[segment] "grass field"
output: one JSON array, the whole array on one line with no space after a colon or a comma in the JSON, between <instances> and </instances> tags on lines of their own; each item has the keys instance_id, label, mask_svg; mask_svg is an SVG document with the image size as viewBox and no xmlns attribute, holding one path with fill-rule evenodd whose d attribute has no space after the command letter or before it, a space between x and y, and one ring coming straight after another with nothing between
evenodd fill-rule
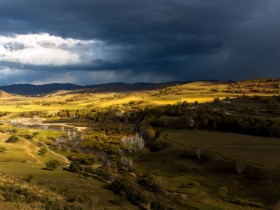
<instances>
[{"instance_id":1,"label":"grass field","mask_svg":"<svg viewBox=\"0 0 280 210\"><path fill-rule=\"evenodd\" d=\"M246 135L229 133L209 131L200 131L178 130L169 130L162 136L166 141L183 147L199 147L203 150L215 152L225 157L233 160L238 159L246 162L268 167L272 167L276 168L280 167L280 141L276 138L272 138L258 137Z\"/></svg>"},{"instance_id":2,"label":"grass field","mask_svg":"<svg viewBox=\"0 0 280 210\"><path fill-rule=\"evenodd\" d=\"M90 178L86 178L70 172L65 171L60 168L54 171L42 170L42 164L29 164L13 162L0 162L1 172L10 176L15 177L26 177L30 174L34 175L33 176L32 182L39 184L43 188L53 189L59 191L67 190L68 195L73 196L90 195L98 199L97 206L101 209L107 208L116 209L137 209L131 205L127 204L121 207L110 204L110 201L114 200L115 196L111 191L104 189L104 183L100 181Z\"/></svg>"},{"instance_id":3,"label":"grass field","mask_svg":"<svg viewBox=\"0 0 280 210\"><path fill-rule=\"evenodd\" d=\"M139 156L136 162L139 173L157 173L157 179L165 190L169 192L168 196L162 198L167 202L170 200L174 201L177 197L181 197L181 202L198 209L226 209L230 210L241 209L265 209L270 208L275 205L280 194L279 188L279 184L271 184L278 175L277 170L279 167L280 153L280 144L279 139L257 137L228 133L206 131L186 130L164 130L161 134L155 141L168 143L167 148L161 151L152 153L146 152ZM242 175L238 175L235 169L234 162L237 158L246 165ZM202 148L202 153L201 160L197 159L194 149L196 147ZM177 209L181 209L176 203L169 203ZM219 194L225 189L225 194ZM257 176L256 180L250 176ZM272 170L267 173L266 170Z\"/></svg>"},{"instance_id":4,"label":"grass field","mask_svg":"<svg viewBox=\"0 0 280 210\"><path fill-rule=\"evenodd\" d=\"M0 98L0 111L15 112L42 111L55 111L65 109L76 109L92 107L107 107L113 105L118 105L120 106L129 104L130 102L134 102L143 106L151 105L154 106L161 106L169 104L174 104L185 101L192 103L196 101L200 103L212 102L216 98L235 97L242 94L219 92L213 92L212 89L219 90L227 89L227 84L206 82L195 82L177 86L172 86L162 90L142 91L125 92L95 93L78 94L70 91L65 91L47 95L43 97L33 97L15 96L4 98ZM252 93L248 92L247 95L264 95L269 96L274 95L269 93L266 94L262 93Z\"/></svg>"}]
</instances>

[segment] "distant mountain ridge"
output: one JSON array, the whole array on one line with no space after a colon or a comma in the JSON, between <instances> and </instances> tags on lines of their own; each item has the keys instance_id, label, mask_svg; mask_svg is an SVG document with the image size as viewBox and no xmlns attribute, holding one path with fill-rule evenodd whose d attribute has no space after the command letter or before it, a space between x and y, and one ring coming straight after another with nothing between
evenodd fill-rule
<instances>
[{"instance_id":1,"label":"distant mountain ridge","mask_svg":"<svg viewBox=\"0 0 280 210\"><path fill-rule=\"evenodd\" d=\"M23 95L31 95L46 94L54 91L61 90L72 90L84 88L81 86L68 83L63 84L57 83L53 83L51 84L38 85L26 84L14 84L6 86L0 86L0 90L2 90L9 93Z\"/></svg>"},{"instance_id":2,"label":"distant mountain ridge","mask_svg":"<svg viewBox=\"0 0 280 210\"><path fill-rule=\"evenodd\" d=\"M69 83L55 83L39 85L25 84L17 84L2 86L0 86L0 90L2 90L8 93L14 94L25 95L42 95L47 94L61 90L72 91L79 93L90 93L119 92L132 91L151 90L164 88L175 85L181 85L197 81L193 81L175 81L160 83L151 83L139 82L131 84L121 82L115 83L111 83L92 85L77 85ZM241 82L229 81L207 80L196 80L198 81L207 82L225 82L229 84L234 84L244 86L249 86L252 88L259 85L264 86L275 85L279 87L280 83L280 78L270 79L262 78L264 79L258 79L239 81Z\"/></svg>"},{"instance_id":3,"label":"distant mountain ridge","mask_svg":"<svg viewBox=\"0 0 280 210\"><path fill-rule=\"evenodd\" d=\"M132 84L122 83L112 83L93 85L87 85L85 86L68 83L55 83L39 85L25 84L15 84L4 86L0 86L0 90L2 90L9 93L23 95L41 95L46 94L60 90L76 90L79 92L87 91L85 92L108 92L112 91L119 92L127 91L144 90L150 90L158 88L162 88L173 85L180 84L184 84L189 82L179 81L171 81L173 82L159 83L136 83Z\"/></svg>"},{"instance_id":4,"label":"distant mountain ridge","mask_svg":"<svg viewBox=\"0 0 280 210\"><path fill-rule=\"evenodd\" d=\"M230 84L233 88L240 87L244 87L253 89L260 88L280 88L280 78L268 79L270 78L258 78L260 79L255 79L240 81L234 82L236 81L203 80L177 81L173 81L161 83L150 83L140 82L131 84L127 83L117 82L119 83L111 83L92 85L85 85L85 86L68 83L55 83L39 85L27 84L15 84L4 86L0 86L0 90L7 92L1 95L8 96L8 94L29 95L43 95L56 92L60 90L71 91L75 93L94 93L115 92L138 91L145 90L149 90L160 89L176 85L181 85L194 82L215 82L226 83Z\"/></svg>"}]
</instances>

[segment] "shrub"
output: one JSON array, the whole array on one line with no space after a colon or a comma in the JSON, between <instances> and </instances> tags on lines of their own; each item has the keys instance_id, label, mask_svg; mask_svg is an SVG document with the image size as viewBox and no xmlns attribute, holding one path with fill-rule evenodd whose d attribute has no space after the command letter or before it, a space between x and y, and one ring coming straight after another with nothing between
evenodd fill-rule
<instances>
[{"instance_id":1,"label":"shrub","mask_svg":"<svg viewBox=\"0 0 280 210\"><path fill-rule=\"evenodd\" d=\"M153 127L149 126L150 127L143 128L141 131L141 133L145 139L149 141L153 140L156 136L156 132Z\"/></svg>"},{"instance_id":2,"label":"shrub","mask_svg":"<svg viewBox=\"0 0 280 210\"><path fill-rule=\"evenodd\" d=\"M153 142L148 145L150 151L153 152L157 152L165 149L170 145L166 142L160 141L157 140Z\"/></svg>"},{"instance_id":3,"label":"shrub","mask_svg":"<svg viewBox=\"0 0 280 210\"><path fill-rule=\"evenodd\" d=\"M1 146L0 148L0 152L5 152L7 149L5 147Z\"/></svg>"},{"instance_id":4,"label":"shrub","mask_svg":"<svg viewBox=\"0 0 280 210\"><path fill-rule=\"evenodd\" d=\"M2 196L4 197L5 201L18 202L26 201L24 202L29 203L36 201L43 201L42 199L33 192L32 192L27 189L23 189L17 186L9 185L2 185L1 188Z\"/></svg>"},{"instance_id":5,"label":"shrub","mask_svg":"<svg viewBox=\"0 0 280 210\"><path fill-rule=\"evenodd\" d=\"M32 178L33 180L33 176L34 175L30 174L28 176L24 178L24 181L29 182L31 182Z\"/></svg>"},{"instance_id":6,"label":"shrub","mask_svg":"<svg viewBox=\"0 0 280 210\"><path fill-rule=\"evenodd\" d=\"M69 167L69 170L72 172L77 173L82 171L82 167L81 167L79 162L78 161L75 161L71 162L71 163Z\"/></svg>"},{"instance_id":7,"label":"shrub","mask_svg":"<svg viewBox=\"0 0 280 210\"><path fill-rule=\"evenodd\" d=\"M39 132L34 132L32 135L33 138L38 136L39 134Z\"/></svg>"},{"instance_id":8,"label":"shrub","mask_svg":"<svg viewBox=\"0 0 280 210\"><path fill-rule=\"evenodd\" d=\"M46 168L49 170L54 170L59 166L59 162L56 160L51 160L47 163L46 164Z\"/></svg>"},{"instance_id":9,"label":"shrub","mask_svg":"<svg viewBox=\"0 0 280 210\"><path fill-rule=\"evenodd\" d=\"M140 193L140 191L135 188L128 180L124 179L116 179L115 181L110 184L109 188L115 193L121 195L125 195L129 201L130 201L135 204L144 203L146 202L146 198Z\"/></svg>"},{"instance_id":10,"label":"shrub","mask_svg":"<svg viewBox=\"0 0 280 210\"><path fill-rule=\"evenodd\" d=\"M72 161L74 161L78 162L83 165L91 165L97 162L96 157L94 155L90 155L86 154L88 155L76 154L71 154L73 155L69 155L68 158L69 159Z\"/></svg>"},{"instance_id":11,"label":"shrub","mask_svg":"<svg viewBox=\"0 0 280 210\"><path fill-rule=\"evenodd\" d=\"M97 168L97 169L90 167L85 167L85 172L92 174L94 174L103 179L110 180L112 179L112 176L110 172L109 171L102 168Z\"/></svg>"},{"instance_id":12,"label":"shrub","mask_svg":"<svg viewBox=\"0 0 280 210\"><path fill-rule=\"evenodd\" d=\"M153 192L161 191L162 189L162 184L160 180L154 175L152 174L148 174L148 175L140 179L139 180L139 184L143 185L144 186L149 190Z\"/></svg>"},{"instance_id":13,"label":"shrub","mask_svg":"<svg viewBox=\"0 0 280 210\"><path fill-rule=\"evenodd\" d=\"M11 136L5 141L11 143L15 143L19 141L19 138L17 136L13 135Z\"/></svg>"},{"instance_id":14,"label":"shrub","mask_svg":"<svg viewBox=\"0 0 280 210\"><path fill-rule=\"evenodd\" d=\"M44 156L46 153L47 152L46 148L42 148L38 151L38 155Z\"/></svg>"},{"instance_id":15,"label":"shrub","mask_svg":"<svg viewBox=\"0 0 280 210\"><path fill-rule=\"evenodd\" d=\"M24 138L28 140L32 140L33 139L33 135L29 134L24 134L23 137Z\"/></svg>"}]
</instances>

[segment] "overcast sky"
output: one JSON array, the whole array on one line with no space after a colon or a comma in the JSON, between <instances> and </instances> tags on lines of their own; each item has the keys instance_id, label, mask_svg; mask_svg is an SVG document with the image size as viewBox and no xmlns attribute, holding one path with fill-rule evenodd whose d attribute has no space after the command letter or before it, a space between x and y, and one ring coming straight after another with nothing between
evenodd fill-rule
<instances>
[{"instance_id":1,"label":"overcast sky","mask_svg":"<svg viewBox=\"0 0 280 210\"><path fill-rule=\"evenodd\" d=\"M280 0L143 0L139 1L131 0L0 0L0 85L19 83L28 83L39 84L59 82L63 83L90 84L96 84L114 82L163 82L173 80L200 80L204 79L235 80L265 77L280 77Z\"/></svg>"}]
</instances>

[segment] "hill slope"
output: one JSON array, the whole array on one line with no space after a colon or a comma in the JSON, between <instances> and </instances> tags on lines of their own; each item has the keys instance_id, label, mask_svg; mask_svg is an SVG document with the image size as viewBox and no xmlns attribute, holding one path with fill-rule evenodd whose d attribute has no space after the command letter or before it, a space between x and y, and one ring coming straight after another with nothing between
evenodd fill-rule
<instances>
[{"instance_id":1,"label":"hill slope","mask_svg":"<svg viewBox=\"0 0 280 210\"><path fill-rule=\"evenodd\" d=\"M54 83L52 84L39 85L25 84L15 84L7 86L1 86L0 89L1 90L11 93L15 94L24 95L31 95L44 94L59 90L73 90L77 89L82 88L81 86L67 83L65 84Z\"/></svg>"},{"instance_id":2,"label":"hill slope","mask_svg":"<svg viewBox=\"0 0 280 210\"><path fill-rule=\"evenodd\" d=\"M11 97L12 95L2 90L0 90L0 98Z\"/></svg>"}]
</instances>

